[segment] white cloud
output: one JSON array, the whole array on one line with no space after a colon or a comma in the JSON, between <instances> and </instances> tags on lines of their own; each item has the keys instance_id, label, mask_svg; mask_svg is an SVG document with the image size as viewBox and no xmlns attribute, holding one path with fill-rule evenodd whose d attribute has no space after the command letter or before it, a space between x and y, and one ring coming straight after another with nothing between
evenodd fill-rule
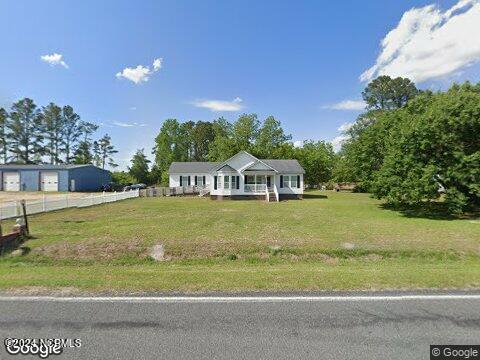
<instances>
[{"instance_id":1,"label":"white cloud","mask_svg":"<svg viewBox=\"0 0 480 360\"><path fill-rule=\"evenodd\" d=\"M153 61L152 67L148 66L140 65L135 66L137 67L125 67L122 71L117 73L116 77L120 79L123 78L127 79L137 84L148 81L151 75L161 69L163 60L162 58L158 58Z\"/></svg>"},{"instance_id":2,"label":"white cloud","mask_svg":"<svg viewBox=\"0 0 480 360\"><path fill-rule=\"evenodd\" d=\"M341 125L338 129L338 131L343 133L344 132L348 131L354 124L355 123L351 122L349 123L345 123Z\"/></svg>"},{"instance_id":3,"label":"white cloud","mask_svg":"<svg viewBox=\"0 0 480 360\"><path fill-rule=\"evenodd\" d=\"M200 100L193 102L193 105L197 107L206 108L214 112L223 112L221 111L230 112L240 111L243 107L242 103L243 101L241 98L237 97L233 101L215 100Z\"/></svg>"},{"instance_id":4,"label":"white cloud","mask_svg":"<svg viewBox=\"0 0 480 360\"><path fill-rule=\"evenodd\" d=\"M136 84L143 82L147 82L149 79L149 75L151 74L151 70L147 67L141 66L143 65L139 65L135 68L126 68L116 74L117 79L118 78L124 78L129 80L135 83Z\"/></svg>"},{"instance_id":5,"label":"white cloud","mask_svg":"<svg viewBox=\"0 0 480 360\"><path fill-rule=\"evenodd\" d=\"M153 65L153 70L156 71L160 70L162 66L163 59L162 58L158 58L154 60Z\"/></svg>"},{"instance_id":6,"label":"white cloud","mask_svg":"<svg viewBox=\"0 0 480 360\"><path fill-rule=\"evenodd\" d=\"M67 69L69 68L69 67L65 61L63 60L63 56L62 54L54 53L52 54L43 55L39 58L41 58L41 60L51 65L52 66L60 65Z\"/></svg>"},{"instance_id":7,"label":"white cloud","mask_svg":"<svg viewBox=\"0 0 480 360\"><path fill-rule=\"evenodd\" d=\"M444 12L436 5L430 5L419 8L413 8L404 13L397 26L387 34L381 43L381 51L374 65L359 76L361 81L369 81L378 76L383 75L407 77L416 82L420 82L444 77L458 73L464 68L480 60L480 11L480 2L476 0L460 0L457 4Z\"/></svg>"},{"instance_id":8,"label":"white cloud","mask_svg":"<svg viewBox=\"0 0 480 360\"><path fill-rule=\"evenodd\" d=\"M147 125L143 123L132 122L134 123L129 123L117 121L116 120L113 124L120 127L143 127Z\"/></svg>"},{"instance_id":9,"label":"white cloud","mask_svg":"<svg viewBox=\"0 0 480 360\"><path fill-rule=\"evenodd\" d=\"M345 100L334 104L328 105L323 106L322 108L326 109L341 110L364 110L366 105L365 105L364 101L360 100Z\"/></svg>"},{"instance_id":10,"label":"white cloud","mask_svg":"<svg viewBox=\"0 0 480 360\"><path fill-rule=\"evenodd\" d=\"M347 140L349 139L349 136L345 135L339 135L332 140L331 143L333 147L335 152L338 152L341 148L342 144Z\"/></svg>"},{"instance_id":11,"label":"white cloud","mask_svg":"<svg viewBox=\"0 0 480 360\"><path fill-rule=\"evenodd\" d=\"M304 141L300 140L295 141L293 143L294 147L299 148L303 146Z\"/></svg>"}]
</instances>

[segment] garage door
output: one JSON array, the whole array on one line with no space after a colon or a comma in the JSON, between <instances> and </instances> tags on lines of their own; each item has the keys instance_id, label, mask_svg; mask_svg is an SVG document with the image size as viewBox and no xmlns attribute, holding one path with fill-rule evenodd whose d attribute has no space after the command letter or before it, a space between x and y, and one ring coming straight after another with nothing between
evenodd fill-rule
<instances>
[{"instance_id":1,"label":"garage door","mask_svg":"<svg viewBox=\"0 0 480 360\"><path fill-rule=\"evenodd\" d=\"M4 191L20 191L20 177L19 172L4 172L3 177L3 187Z\"/></svg>"},{"instance_id":2,"label":"garage door","mask_svg":"<svg viewBox=\"0 0 480 360\"><path fill-rule=\"evenodd\" d=\"M41 175L41 190L44 191L58 191L58 173L56 172L42 172Z\"/></svg>"}]
</instances>

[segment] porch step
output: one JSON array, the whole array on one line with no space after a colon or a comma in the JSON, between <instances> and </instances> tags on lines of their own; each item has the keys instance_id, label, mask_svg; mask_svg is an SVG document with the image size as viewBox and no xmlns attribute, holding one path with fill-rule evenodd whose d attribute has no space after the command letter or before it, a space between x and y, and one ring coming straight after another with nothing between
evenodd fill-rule
<instances>
[{"instance_id":1,"label":"porch step","mask_svg":"<svg viewBox=\"0 0 480 360\"><path fill-rule=\"evenodd\" d=\"M203 197L209 194L210 193L210 189L206 188L207 189L201 189L198 196L201 197Z\"/></svg>"},{"instance_id":2,"label":"porch step","mask_svg":"<svg viewBox=\"0 0 480 360\"><path fill-rule=\"evenodd\" d=\"M275 192L269 192L269 202L276 202L276 197Z\"/></svg>"}]
</instances>

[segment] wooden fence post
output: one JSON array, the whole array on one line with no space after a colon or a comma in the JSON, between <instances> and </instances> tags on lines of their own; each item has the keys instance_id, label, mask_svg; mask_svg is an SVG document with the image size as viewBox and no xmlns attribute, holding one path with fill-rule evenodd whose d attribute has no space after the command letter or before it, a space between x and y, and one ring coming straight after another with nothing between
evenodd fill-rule
<instances>
[{"instance_id":1,"label":"wooden fence post","mask_svg":"<svg viewBox=\"0 0 480 360\"><path fill-rule=\"evenodd\" d=\"M27 213L26 206L26 202L25 200L21 200L21 205L23 214L23 218L26 232L27 235L29 235L29 229Z\"/></svg>"}]
</instances>

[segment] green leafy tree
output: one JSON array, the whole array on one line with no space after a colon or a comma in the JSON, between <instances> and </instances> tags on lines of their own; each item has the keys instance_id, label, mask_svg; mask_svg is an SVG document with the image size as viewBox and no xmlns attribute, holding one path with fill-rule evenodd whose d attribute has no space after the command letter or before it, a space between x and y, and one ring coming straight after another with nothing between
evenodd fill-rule
<instances>
[{"instance_id":1,"label":"green leafy tree","mask_svg":"<svg viewBox=\"0 0 480 360\"><path fill-rule=\"evenodd\" d=\"M192 161L194 157L194 152L193 135L195 124L193 121L188 121L183 123L179 124L179 129L177 139L177 146L181 154L181 161Z\"/></svg>"},{"instance_id":2,"label":"green leafy tree","mask_svg":"<svg viewBox=\"0 0 480 360\"><path fill-rule=\"evenodd\" d=\"M383 110L396 109L403 107L409 100L416 96L419 92L414 83L407 78L398 77L393 79L389 76L383 75L370 82L362 93L363 98L369 109L379 109Z\"/></svg>"},{"instance_id":3,"label":"green leafy tree","mask_svg":"<svg viewBox=\"0 0 480 360\"><path fill-rule=\"evenodd\" d=\"M376 173L381 167L383 163L388 139L390 135L390 130L399 120L395 112L389 111L370 111L359 116L355 124L346 133L350 138L343 144L338 158L338 166L335 171L335 177L337 181L350 181L358 183L358 190L368 192L372 191L372 183Z\"/></svg>"},{"instance_id":4,"label":"green leafy tree","mask_svg":"<svg viewBox=\"0 0 480 360\"><path fill-rule=\"evenodd\" d=\"M254 146L256 138L258 134L260 124L257 118L257 114L242 114L233 125L233 138L235 145L236 150L238 151L242 150L246 151L251 152Z\"/></svg>"},{"instance_id":5,"label":"green leafy tree","mask_svg":"<svg viewBox=\"0 0 480 360\"><path fill-rule=\"evenodd\" d=\"M186 158L183 144L181 139L182 135L179 122L175 119L166 119L162 125L160 132L155 139L155 145L153 151L154 157L155 155L154 175L157 179L161 179L162 183L167 178L168 180L168 168L173 161L186 161Z\"/></svg>"},{"instance_id":6,"label":"green leafy tree","mask_svg":"<svg viewBox=\"0 0 480 360\"><path fill-rule=\"evenodd\" d=\"M79 115L75 113L72 107L67 105L63 107L62 112L62 118L63 128L62 135L65 157L65 162L69 165L72 161L74 152L78 140L82 134L81 120Z\"/></svg>"},{"instance_id":7,"label":"green leafy tree","mask_svg":"<svg viewBox=\"0 0 480 360\"><path fill-rule=\"evenodd\" d=\"M315 186L321 183L329 181L332 177L335 155L332 145L324 141L305 141L302 147L296 149L296 157L297 159L305 170L305 181L308 185Z\"/></svg>"},{"instance_id":8,"label":"green leafy tree","mask_svg":"<svg viewBox=\"0 0 480 360\"><path fill-rule=\"evenodd\" d=\"M111 171L112 182L125 185L130 185L135 183L136 179L131 176L129 172L123 171L113 171L112 173Z\"/></svg>"},{"instance_id":9,"label":"green leafy tree","mask_svg":"<svg viewBox=\"0 0 480 360\"><path fill-rule=\"evenodd\" d=\"M332 180L336 182L357 182L357 179L355 171L353 171L347 157L341 152L335 155L333 171L332 176Z\"/></svg>"},{"instance_id":10,"label":"green leafy tree","mask_svg":"<svg viewBox=\"0 0 480 360\"><path fill-rule=\"evenodd\" d=\"M211 122L198 121L195 125L192 131L191 138L193 145L193 161L206 161L208 158L209 147L210 143L214 140L214 135L213 126Z\"/></svg>"},{"instance_id":11,"label":"green leafy tree","mask_svg":"<svg viewBox=\"0 0 480 360\"><path fill-rule=\"evenodd\" d=\"M218 161L218 162L226 160L232 156L237 152L235 142L233 139L233 128L232 124L222 117L212 122L212 127L214 138L209 144L208 157L209 161Z\"/></svg>"},{"instance_id":12,"label":"green leafy tree","mask_svg":"<svg viewBox=\"0 0 480 360\"><path fill-rule=\"evenodd\" d=\"M296 150L297 150L291 142L285 142L274 149L272 153L269 157L273 159L295 159L296 157Z\"/></svg>"},{"instance_id":13,"label":"green leafy tree","mask_svg":"<svg viewBox=\"0 0 480 360\"><path fill-rule=\"evenodd\" d=\"M281 125L280 121L276 120L273 116L269 116L264 122L258 133L255 140L254 153L257 156L261 158L275 158L280 155L276 150L283 145L292 138L291 135L286 135Z\"/></svg>"},{"instance_id":14,"label":"green leafy tree","mask_svg":"<svg viewBox=\"0 0 480 360\"><path fill-rule=\"evenodd\" d=\"M148 159L144 153L144 149L139 149L134 155L131 161L132 165L128 170L130 175L139 183L143 183L148 184L150 181L149 165L151 161Z\"/></svg>"},{"instance_id":15,"label":"green leafy tree","mask_svg":"<svg viewBox=\"0 0 480 360\"><path fill-rule=\"evenodd\" d=\"M58 164L62 162L61 158L63 139L63 128L64 126L62 114L62 109L58 106L53 103L51 103L43 108L43 119L45 132L46 148L46 153L50 158L50 164Z\"/></svg>"},{"instance_id":16,"label":"green leafy tree","mask_svg":"<svg viewBox=\"0 0 480 360\"><path fill-rule=\"evenodd\" d=\"M454 85L446 93L424 94L411 101L405 108L395 112L398 118L397 125L391 129L385 160L376 177L374 192L377 197L386 199L389 203L413 205L440 198L439 187L445 190L445 201L451 212L459 213L480 205L480 142L477 137L480 132L480 83L474 86L468 83L461 86Z\"/></svg>"},{"instance_id":17,"label":"green leafy tree","mask_svg":"<svg viewBox=\"0 0 480 360\"><path fill-rule=\"evenodd\" d=\"M10 150L13 155L15 162L27 164L41 162L41 157L45 151L43 144L44 134L42 115L32 99L25 98L11 105L10 120L7 125L9 132Z\"/></svg>"},{"instance_id":18,"label":"green leafy tree","mask_svg":"<svg viewBox=\"0 0 480 360\"><path fill-rule=\"evenodd\" d=\"M420 92L409 79L398 77L394 79L388 76L380 76L367 85L362 94L368 110L359 116L354 124L345 134L349 138L342 145L335 169L335 180L340 181L357 182L357 190L371 192L375 174L382 166L384 159L386 146L391 128L399 120L393 110L403 108L408 101L416 97Z\"/></svg>"},{"instance_id":19,"label":"green leafy tree","mask_svg":"<svg viewBox=\"0 0 480 360\"><path fill-rule=\"evenodd\" d=\"M119 153L112 144L111 141L111 137L106 133L102 138L94 142L94 159L97 165L103 169L105 169L106 165L110 166L110 167L114 168L118 166L114 161L113 156L114 154Z\"/></svg>"},{"instance_id":20,"label":"green leafy tree","mask_svg":"<svg viewBox=\"0 0 480 360\"><path fill-rule=\"evenodd\" d=\"M4 108L0 108L0 156L4 164L7 163L8 159L8 126L9 116L7 112Z\"/></svg>"}]
</instances>

